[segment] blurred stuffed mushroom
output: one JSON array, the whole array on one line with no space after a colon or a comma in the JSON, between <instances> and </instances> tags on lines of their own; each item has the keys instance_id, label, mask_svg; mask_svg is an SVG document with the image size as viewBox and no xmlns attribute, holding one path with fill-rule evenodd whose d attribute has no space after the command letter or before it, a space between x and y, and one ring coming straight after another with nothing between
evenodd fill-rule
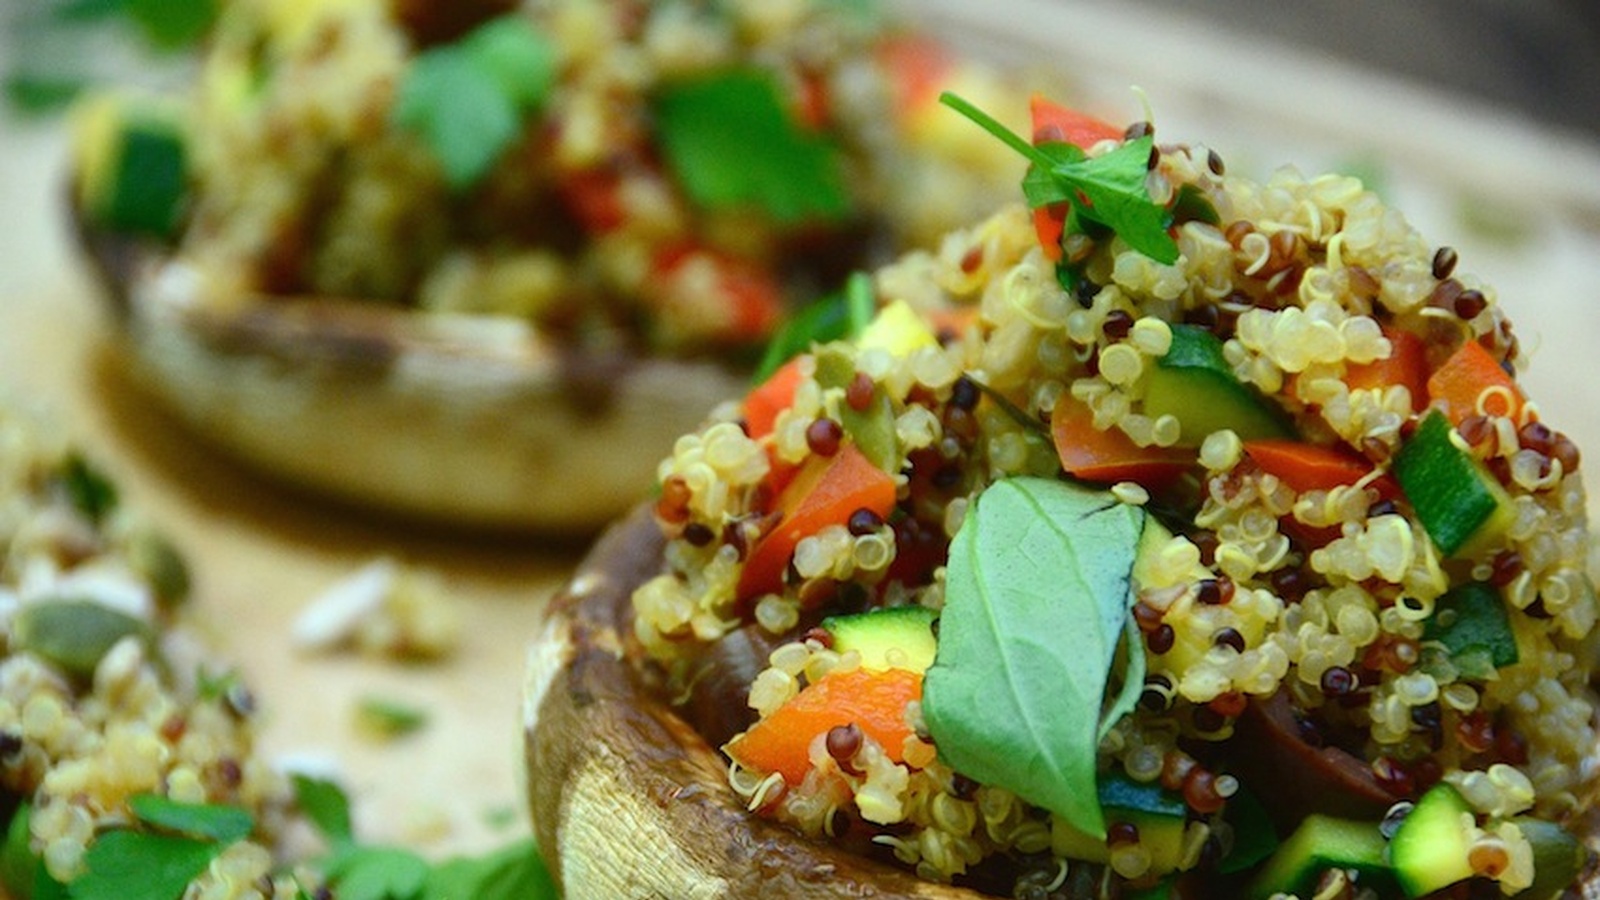
<instances>
[{"instance_id":1,"label":"blurred stuffed mushroom","mask_svg":"<svg viewBox=\"0 0 1600 900\"><path fill-rule=\"evenodd\" d=\"M75 181L81 234L124 313L135 362L157 394L198 430L268 471L337 495L409 514L480 524L551 528L595 526L639 496L650 480L637 449L662 447L701 418L712 403L738 394L755 355L797 300L835 288L847 273L972 215L985 188L1013 175L1014 162L925 126L940 83L986 83L929 39L902 30L869 3L426 2L235 0L220 8L192 95L170 105L102 100L83 109Z\"/></svg>"},{"instance_id":2,"label":"blurred stuffed mushroom","mask_svg":"<svg viewBox=\"0 0 1600 900\"><path fill-rule=\"evenodd\" d=\"M884 310L849 340L815 342L676 448L660 467L661 497L605 537L556 604L533 657L528 694L530 789L541 844L570 897L606 896L640 883L667 896L1144 897L1548 898L1586 890L1597 712L1590 685L1596 612L1579 452L1516 383L1519 346L1492 291L1351 177L1280 171L1262 184L1228 172L1215 150L1158 140L1148 122L1118 128L1036 99L1032 139L1015 136L968 103L950 101L1030 160L1022 203L877 271L871 287Z\"/></svg>"}]
</instances>

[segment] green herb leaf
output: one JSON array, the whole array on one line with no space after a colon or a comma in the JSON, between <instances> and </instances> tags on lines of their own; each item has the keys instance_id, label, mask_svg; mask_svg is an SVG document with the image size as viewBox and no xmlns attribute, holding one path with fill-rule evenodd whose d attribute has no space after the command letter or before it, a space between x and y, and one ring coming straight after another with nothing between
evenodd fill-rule
<instances>
[{"instance_id":1,"label":"green herb leaf","mask_svg":"<svg viewBox=\"0 0 1600 900\"><path fill-rule=\"evenodd\" d=\"M426 726L429 718L425 709L393 699L374 696L368 696L361 699L357 707L358 725L380 738L395 738L415 732Z\"/></svg>"},{"instance_id":2,"label":"green herb leaf","mask_svg":"<svg viewBox=\"0 0 1600 900\"><path fill-rule=\"evenodd\" d=\"M997 785L1057 814L1087 835L1104 836L1105 822L1096 794L1097 733L1116 646L1122 638L1132 599L1131 572L1143 520L1143 510L1120 502L1108 493L1048 479L1016 478L997 481L978 497L951 545L938 652L924 682L923 710L940 755L955 770L984 783Z\"/></svg>"},{"instance_id":3,"label":"green herb leaf","mask_svg":"<svg viewBox=\"0 0 1600 900\"><path fill-rule=\"evenodd\" d=\"M1031 207L1070 201L1077 217L1108 227L1137 251L1163 264L1175 263L1180 255L1175 241L1167 232L1167 210L1151 201L1145 182L1154 137L1148 135L1125 143L1109 153L1089 158L1080 147L1058 142L1034 146L962 98L945 92L940 101L964 115L1023 155L1033 164L1023 181L1023 190Z\"/></svg>"},{"instance_id":4,"label":"green herb leaf","mask_svg":"<svg viewBox=\"0 0 1600 900\"><path fill-rule=\"evenodd\" d=\"M217 842L124 830L117 830L100 834L85 854L86 872L67 885L71 900L177 900L191 881L202 873L225 847Z\"/></svg>"},{"instance_id":5,"label":"green herb leaf","mask_svg":"<svg viewBox=\"0 0 1600 900\"><path fill-rule=\"evenodd\" d=\"M167 797L151 794L142 794L129 799L129 807L141 821L156 828L181 834L189 837L209 839L225 844L231 844L248 836L254 828L254 818L245 810L239 807L214 804L189 804L176 802Z\"/></svg>"},{"instance_id":6,"label":"green herb leaf","mask_svg":"<svg viewBox=\"0 0 1600 900\"><path fill-rule=\"evenodd\" d=\"M659 94L654 105L659 138L666 159L677 180L694 202L710 210L753 206L783 223L842 219L852 212L836 147L820 137L804 132L785 109L772 78L755 70L736 70L670 85Z\"/></svg>"},{"instance_id":7,"label":"green herb leaf","mask_svg":"<svg viewBox=\"0 0 1600 900\"><path fill-rule=\"evenodd\" d=\"M461 190L472 186L488 173L521 132L525 114L543 103L555 78L555 52L546 39L519 17L505 16L480 26L457 43L432 48L417 55L401 84L393 113L396 123L420 135L439 160L450 188Z\"/></svg>"},{"instance_id":8,"label":"green herb leaf","mask_svg":"<svg viewBox=\"0 0 1600 900\"><path fill-rule=\"evenodd\" d=\"M809 350L813 344L849 338L859 334L872 319L876 306L875 291L869 274L856 271L850 275L842 289L812 302L790 317L768 343L753 379L753 384L761 384L788 360Z\"/></svg>"},{"instance_id":9,"label":"green herb leaf","mask_svg":"<svg viewBox=\"0 0 1600 900\"><path fill-rule=\"evenodd\" d=\"M1121 718L1135 709L1143 693L1146 668L1145 645L1131 616L1124 623L1119 659L1123 662L1119 691L1103 713L1097 733L1097 742L1105 737Z\"/></svg>"},{"instance_id":10,"label":"green herb leaf","mask_svg":"<svg viewBox=\"0 0 1600 900\"><path fill-rule=\"evenodd\" d=\"M405 848L377 846L350 846L332 856L327 865L327 874L339 900L416 900L420 895L429 876L429 866L420 856Z\"/></svg>"},{"instance_id":11,"label":"green herb leaf","mask_svg":"<svg viewBox=\"0 0 1600 900\"><path fill-rule=\"evenodd\" d=\"M93 521L98 522L116 506L117 494L114 484L79 454L73 453L66 458L60 477L67 493L76 507Z\"/></svg>"},{"instance_id":12,"label":"green herb leaf","mask_svg":"<svg viewBox=\"0 0 1600 900\"><path fill-rule=\"evenodd\" d=\"M532 839L524 839L480 857L464 857L448 860L436 866L429 876L423 896L424 900L556 900L559 894Z\"/></svg>"},{"instance_id":13,"label":"green herb leaf","mask_svg":"<svg viewBox=\"0 0 1600 900\"><path fill-rule=\"evenodd\" d=\"M211 28L218 11L218 4L213 0L122 0L123 9L154 47L165 50L178 50L197 44Z\"/></svg>"},{"instance_id":14,"label":"green herb leaf","mask_svg":"<svg viewBox=\"0 0 1600 900\"><path fill-rule=\"evenodd\" d=\"M296 772L292 777L296 800L301 809L332 846L339 847L353 843L354 837L348 797L338 785L332 782Z\"/></svg>"}]
</instances>

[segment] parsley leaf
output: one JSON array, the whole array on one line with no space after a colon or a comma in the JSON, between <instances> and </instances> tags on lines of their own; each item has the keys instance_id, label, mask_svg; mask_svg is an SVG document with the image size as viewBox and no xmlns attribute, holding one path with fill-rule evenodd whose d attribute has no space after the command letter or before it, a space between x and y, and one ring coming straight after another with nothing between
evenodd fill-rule
<instances>
[{"instance_id":1,"label":"parsley leaf","mask_svg":"<svg viewBox=\"0 0 1600 900\"><path fill-rule=\"evenodd\" d=\"M100 834L85 854L86 872L68 885L70 900L177 900L189 884L221 853L223 846L216 842L127 830L117 830Z\"/></svg>"},{"instance_id":2,"label":"parsley leaf","mask_svg":"<svg viewBox=\"0 0 1600 900\"><path fill-rule=\"evenodd\" d=\"M254 819L245 809L225 805L180 803L164 796L145 794L129 798L129 807L141 821L156 828L192 837L209 839L224 844L231 844L248 836L254 828Z\"/></svg>"},{"instance_id":3,"label":"parsley leaf","mask_svg":"<svg viewBox=\"0 0 1600 900\"><path fill-rule=\"evenodd\" d=\"M116 506L118 498L115 486L107 477L75 451L66 458L59 476L68 495L75 506L97 524Z\"/></svg>"},{"instance_id":4,"label":"parsley leaf","mask_svg":"<svg viewBox=\"0 0 1600 900\"><path fill-rule=\"evenodd\" d=\"M485 176L520 134L525 116L544 102L555 79L556 52L550 42L521 18L513 15L495 19L479 27L457 42L425 50L416 57L400 85L393 115L397 124L419 135L441 163L447 184L454 190L467 189Z\"/></svg>"},{"instance_id":5,"label":"parsley leaf","mask_svg":"<svg viewBox=\"0 0 1600 900\"><path fill-rule=\"evenodd\" d=\"M139 28L153 46L166 50L177 50L197 44L209 30L218 13L218 3L214 0L122 0L123 11Z\"/></svg>"},{"instance_id":6,"label":"parsley leaf","mask_svg":"<svg viewBox=\"0 0 1600 900\"><path fill-rule=\"evenodd\" d=\"M753 377L753 383L760 384L791 358L807 351L814 344L857 336L872 319L876 308L875 290L870 276L862 272L855 272L848 278L844 287L809 304L791 316L769 342Z\"/></svg>"},{"instance_id":7,"label":"parsley leaf","mask_svg":"<svg viewBox=\"0 0 1600 900\"><path fill-rule=\"evenodd\" d=\"M326 872L339 900L416 900L429 877L429 866L420 856L409 850L397 847L352 845L338 852L328 861Z\"/></svg>"},{"instance_id":8,"label":"parsley leaf","mask_svg":"<svg viewBox=\"0 0 1600 900\"><path fill-rule=\"evenodd\" d=\"M454 858L437 865L429 877L422 900L556 900L559 894L532 839L523 839L483 856Z\"/></svg>"},{"instance_id":9,"label":"parsley leaf","mask_svg":"<svg viewBox=\"0 0 1600 900\"><path fill-rule=\"evenodd\" d=\"M425 727L429 721L427 711L417 706L393 699L377 696L362 697L357 706L356 719L359 727L380 739L393 739L413 733Z\"/></svg>"},{"instance_id":10,"label":"parsley leaf","mask_svg":"<svg viewBox=\"0 0 1600 900\"><path fill-rule=\"evenodd\" d=\"M342 789L333 782L297 773L292 776L296 800L301 809L316 826L330 844L336 847L353 844L354 836L348 798Z\"/></svg>"},{"instance_id":11,"label":"parsley leaf","mask_svg":"<svg viewBox=\"0 0 1600 900\"><path fill-rule=\"evenodd\" d=\"M1076 218L1108 227L1136 251L1162 264L1176 263L1179 253L1176 243L1167 231L1168 215L1165 209L1151 200L1144 183L1154 138L1149 135L1124 143L1112 152L1089 158L1080 147L1063 143L1030 144L1005 126L960 97L945 92L940 100L1022 154L1033 164L1023 181L1023 191L1032 208L1063 202L1071 203Z\"/></svg>"},{"instance_id":12,"label":"parsley leaf","mask_svg":"<svg viewBox=\"0 0 1600 900\"><path fill-rule=\"evenodd\" d=\"M671 85L662 90L653 105L663 154L681 186L695 203L710 210L754 206L783 223L842 220L852 212L837 148L821 137L804 132L785 108L771 76L752 70L734 70Z\"/></svg>"}]
</instances>

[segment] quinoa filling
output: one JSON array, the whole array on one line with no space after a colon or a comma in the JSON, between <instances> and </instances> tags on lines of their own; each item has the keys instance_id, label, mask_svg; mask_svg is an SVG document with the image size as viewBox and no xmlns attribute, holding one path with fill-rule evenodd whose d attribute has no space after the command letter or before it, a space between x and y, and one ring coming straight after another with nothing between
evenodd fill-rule
<instances>
[{"instance_id":1,"label":"quinoa filling","mask_svg":"<svg viewBox=\"0 0 1600 900\"><path fill-rule=\"evenodd\" d=\"M730 757L730 784L755 813L914 869L920 876L1009 896L1444 896L1555 895L1575 878L1584 854L1567 830L1594 797L1595 702L1589 685L1596 609L1579 453L1515 383L1520 347L1491 287L1458 270L1454 251L1430 245L1356 178L1281 170L1262 183L1229 173L1213 149L1154 141L1148 122L1120 130L1036 100L1028 200L881 269L870 280L879 315L849 340L813 344L677 445L659 469L666 568L634 593L636 638L704 735ZM1121 177L1129 188L1115 198L1093 192ZM1297 859L1301 844L1339 852Z\"/></svg>"}]
</instances>

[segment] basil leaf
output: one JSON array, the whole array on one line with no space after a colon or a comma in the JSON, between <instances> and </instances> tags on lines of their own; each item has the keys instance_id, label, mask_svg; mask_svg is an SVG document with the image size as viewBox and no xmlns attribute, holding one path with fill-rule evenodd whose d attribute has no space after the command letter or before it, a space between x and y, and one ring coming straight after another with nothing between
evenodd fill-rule
<instances>
[{"instance_id":1,"label":"basil leaf","mask_svg":"<svg viewBox=\"0 0 1600 900\"><path fill-rule=\"evenodd\" d=\"M1123 672L1118 693L1102 715L1096 739L1101 741L1122 717L1135 709L1143 693L1146 668L1145 646L1134 620L1130 616L1125 619L1121 644Z\"/></svg>"},{"instance_id":2,"label":"basil leaf","mask_svg":"<svg viewBox=\"0 0 1600 900\"><path fill-rule=\"evenodd\" d=\"M143 822L157 828L197 838L206 838L226 844L231 844L248 836L254 828L254 819L245 809L226 805L181 803L160 795L144 794L129 798L130 809Z\"/></svg>"},{"instance_id":3,"label":"basil leaf","mask_svg":"<svg viewBox=\"0 0 1600 900\"><path fill-rule=\"evenodd\" d=\"M735 70L667 86L657 97L654 106L659 139L665 157L679 184L696 204L709 210L754 206L782 223L844 219L852 210L837 149L826 140L802 130L787 111L771 77L756 70Z\"/></svg>"},{"instance_id":4,"label":"basil leaf","mask_svg":"<svg viewBox=\"0 0 1600 900\"><path fill-rule=\"evenodd\" d=\"M417 900L429 876L429 865L413 851L398 847L370 846L352 846L335 854L327 866L327 874L339 900Z\"/></svg>"},{"instance_id":5,"label":"basil leaf","mask_svg":"<svg viewBox=\"0 0 1600 900\"><path fill-rule=\"evenodd\" d=\"M1144 516L1142 509L1119 502L1111 494L1053 480L1017 477L996 482L977 498L951 545L938 651L924 681L923 711L940 755L954 769L981 782L996 785L1057 814L1080 831L1102 838L1106 828L1096 791L1096 757L1101 710L1117 644L1122 638L1132 600L1131 572Z\"/></svg>"}]
</instances>

